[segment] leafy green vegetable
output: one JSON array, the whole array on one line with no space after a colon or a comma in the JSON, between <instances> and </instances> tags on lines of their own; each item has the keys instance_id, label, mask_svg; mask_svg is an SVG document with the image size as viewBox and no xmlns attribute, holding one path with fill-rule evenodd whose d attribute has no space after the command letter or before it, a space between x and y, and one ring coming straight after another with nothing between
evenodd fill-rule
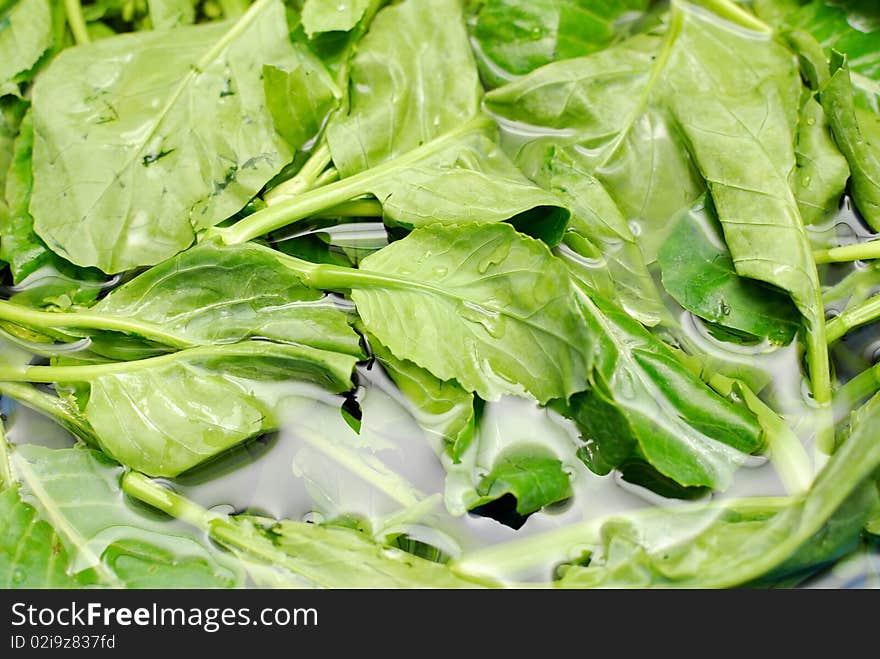
<instances>
[{"instance_id":1,"label":"leafy green vegetable","mask_svg":"<svg viewBox=\"0 0 880 659\"><path fill-rule=\"evenodd\" d=\"M0 500L15 516L3 530L4 558L12 551L12 564L24 560L27 564L15 566L10 575L15 583L16 573L27 579L41 579L32 586L47 587L97 585L115 587L230 587L241 583L241 575L221 556L203 544L196 535L137 514L122 497L120 486L121 468L96 451L73 449L53 450L35 446L21 446L13 454L14 471L21 485L19 502L14 488L0 494ZM48 543L35 547L36 539L44 539Z\"/></svg>"},{"instance_id":2,"label":"leafy green vegetable","mask_svg":"<svg viewBox=\"0 0 880 659\"><path fill-rule=\"evenodd\" d=\"M516 233L511 226L500 224L450 228L426 227L364 259L358 273L369 273L375 283L345 282L346 273L340 273L338 285L353 288L352 297L365 326L398 358L412 361L442 380L456 380L467 390L491 401L503 394L530 395L542 403L580 391L586 386L592 359L592 340L573 297L564 265L555 259L543 244ZM431 322L415 324L410 321L416 308ZM528 354L528 361L520 361L521 354Z\"/></svg>"},{"instance_id":3,"label":"leafy green vegetable","mask_svg":"<svg viewBox=\"0 0 880 659\"><path fill-rule=\"evenodd\" d=\"M581 56L602 49L625 32L625 26L635 20L649 5L648 0L538 0L488 0L480 9L473 32L482 52L491 63L490 74L500 68L503 77L524 74L553 61Z\"/></svg>"},{"instance_id":4,"label":"leafy green vegetable","mask_svg":"<svg viewBox=\"0 0 880 659\"><path fill-rule=\"evenodd\" d=\"M290 159L290 148L276 135L265 101L262 81L251 72L267 64L292 65L293 53L287 38L282 4L277 0L258 0L239 21L119 36L62 52L33 86L34 186L31 207L36 231L54 251L75 263L114 273L136 266L155 264L190 245L198 228L213 226L241 208ZM235 129L244 118L248 130Z\"/></svg>"},{"instance_id":5,"label":"leafy green vegetable","mask_svg":"<svg viewBox=\"0 0 880 659\"><path fill-rule=\"evenodd\" d=\"M18 588L54 588L77 587L77 583L66 571L68 558L58 536L50 524L40 519L35 509L22 501L16 488L9 487L0 493L0 512L5 522L3 531L0 535L0 573L3 577L2 585L5 589Z\"/></svg>"},{"instance_id":6,"label":"leafy green vegetable","mask_svg":"<svg viewBox=\"0 0 880 659\"><path fill-rule=\"evenodd\" d=\"M583 159L579 152L536 145L541 151L533 156L527 148L519 153L518 163L532 180L558 195L573 213L558 252L566 261L575 276L593 287L597 286L595 279L601 272L609 277L607 296L615 300L634 317L648 325L656 325L660 320L664 311L660 297L632 231L609 194L582 164ZM592 259L604 260L606 266L600 269ZM604 293L605 285L601 283L597 287Z\"/></svg>"},{"instance_id":7,"label":"leafy green vegetable","mask_svg":"<svg viewBox=\"0 0 880 659\"><path fill-rule=\"evenodd\" d=\"M880 128L879 12L869 0L470 0L64 0L0 0L0 516L0 585L18 587L468 588L473 587L793 587L833 566L846 579L877 533L880 391L876 330L880 317L877 224Z\"/></svg>"},{"instance_id":8,"label":"leafy green vegetable","mask_svg":"<svg viewBox=\"0 0 880 659\"><path fill-rule=\"evenodd\" d=\"M232 227L217 231L229 245L244 242L301 219L327 211L340 204L370 194L380 200L387 223L410 228L434 224L489 223L511 220L518 228L553 245L560 241L570 213L559 206L557 200L527 180L494 143L495 127L478 111L481 95L477 73L468 42L460 5L456 0L411 0L380 10L359 47L352 64L348 111L334 115L325 131L334 164L342 179L257 212ZM396 38L402 28L421 34L419 43ZM395 61L395 69L388 69L387 62ZM389 104L389 96L400 100Z\"/></svg>"},{"instance_id":9,"label":"leafy green vegetable","mask_svg":"<svg viewBox=\"0 0 880 659\"><path fill-rule=\"evenodd\" d=\"M20 77L30 71L52 44L52 20L49 0L4 0L0 5L0 96L11 93L18 93L17 83Z\"/></svg>"},{"instance_id":10,"label":"leafy green vegetable","mask_svg":"<svg viewBox=\"0 0 880 659\"><path fill-rule=\"evenodd\" d=\"M281 264L274 254L251 244L229 247L205 242L148 270L112 292L91 309L89 313L155 325L183 340L195 343L223 343L251 338L310 346L360 357L359 338L347 323L345 314L320 292L305 287L297 277ZM133 323L130 331L137 333L137 327Z\"/></svg>"},{"instance_id":11,"label":"leafy green vegetable","mask_svg":"<svg viewBox=\"0 0 880 659\"><path fill-rule=\"evenodd\" d=\"M835 52L830 63L831 77L819 94L838 145L848 161L852 171L851 188L855 202L866 221L876 230L880 230L880 158L880 130L876 118L855 107L848 66L845 57Z\"/></svg>"},{"instance_id":12,"label":"leafy green vegetable","mask_svg":"<svg viewBox=\"0 0 880 659\"><path fill-rule=\"evenodd\" d=\"M302 25L310 38L317 33L336 31L347 31L355 27L362 18L371 0L341 0L331 3L314 0L307 0L303 3L302 16Z\"/></svg>"},{"instance_id":13,"label":"leafy green vegetable","mask_svg":"<svg viewBox=\"0 0 880 659\"><path fill-rule=\"evenodd\" d=\"M705 320L758 339L766 338L780 344L788 344L794 337L799 327L797 310L787 297L757 282L738 276L725 244L710 200L703 199L687 213L683 214L658 254L665 288L682 306Z\"/></svg>"},{"instance_id":14,"label":"leafy green vegetable","mask_svg":"<svg viewBox=\"0 0 880 659\"><path fill-rule=\"evenodd\" d=\"M598 337L598 352L591 388L572 397L567 411L581 427L584 444L578 455L596 472L602 474L633 461L646 461L661 473L683 486L706 486L721 490L726 488L734 471L749 453L761 450L765 441L758 424L750 412L716 394L678 360L672 349L654 337L626 314L607 303L581 296L581 303L593 336Z\"/></svg>"},{"instance_id":15,"label":"leafy green vegetable","mask_svg":"<svg viewBox=\"0 0 880 659\"><path fill-rule=\"evenodd\" d=\"M274 405L285 391L279 384L291 378L321 385L336 393L349 390L356 357L304 347L251 341L187 350L158 357L126 362L93 365L29 367L20 372L3 373L2 379L88 384L88 390L79 401L81 413L106 451L123 464L153 475L173 476L249 438L277 428L278 418Z\"/></svg>"}]
</instances>

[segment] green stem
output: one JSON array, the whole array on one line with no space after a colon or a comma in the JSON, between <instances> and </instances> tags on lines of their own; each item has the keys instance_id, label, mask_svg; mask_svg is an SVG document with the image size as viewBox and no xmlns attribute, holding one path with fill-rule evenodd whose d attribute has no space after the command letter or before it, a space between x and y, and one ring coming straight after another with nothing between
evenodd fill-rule
<instances>
[{"instance_id":1,"label":"green stem","mask_svg":"<svg viewBox=\"0 0 880 659\"><path fill-rule=\"evenodd\" d=\"M262 354L268 344L258 341L247 341L242 343L201 346L176 352L137 360L73 366L8 366L0 365L0 381L46 383L71 382L84 382L103 376L136 372L144 368L157 367L178 361L197 358L239 356L248 357L252 356L257 357Z\"/></svg>"},{"instance_id":2,"label":"green stem","mask_svg":"<svg viewBox=\"0 0 880 659\"><path fill-rule=\"evenodd\" d=\"M827 340L829 344L838 340L852 330L880 319L880 295L876 295L865 302L845 311L839 316L828 322L826 330Z\"/></svg>"},{"instance_id":3,"label":"green stem","mask_svg":"<svg viewBox=\"0 0 880 659\"><path fill-rule=\"evenodd\" d=\"M208 230L208 235L219 235L225 244L231 245L244 243L299 220L322 213L345 202L370 194L372 188L396 170L405 168L438 152L464 135L487 125L492 120L479 116L454 130L420 147L359 173L261 209L228 228L215 228Z\"/></svg>"},{"instance_id":4,"label":"green stem","mask_svg":"<svg viewBox=\"0 0 880 659\"><path fill-rule=\"evenodd\" d=\"M18 382L6 382L0 381L0 394L15 400L19 403L56 421L76 436L90 444L97 445L97 441L92 429L86 421L74 414L68 406L62 400L57 397L39 390L29 384Z\"/></svg>"},{"instance_id":5,"label":"green stem","mask_svg":"<svg viewBox=\"0 0 880 659\"><path fill-rule=\"evenodd\" d=\"M273 188L264 195L264 199L269 206L296 196L316 187L316 181L331 162L331 152L326 142L322 142L313 152L296 175Z\"/></svg>"},{"instance_id":6,"label":"green stem","mask_svg":"<svg viewBox=\"0 0 880 659\"><path fill-rule=\"evenodd\" d=\"M80 0L64 0L64 4L67 21L77 45L87 44L91 41L89 36L87 26L82 11Z\"/></svg>"},{"instance_id":7,"label":"green stem","mask_svg":"<svg viewBox=\"0 0 880 659\"><path fill-rule=\"evenodd\" d=\"M868 260L880 258L880 239L875 239L870 241L823 250L814 251L815 262L819 264L863 260Z\"/></svg>"},{"instance_id":8,"label":"green stem","mask_svg":"<svg viewBox=\"0 0 880 659\"><path fill-rule=\"evenodd\" d=\"M708 9L717 15L730 21L752 30L767 33L772 33L773 29L768 25L759 19L753 14L746 11L741 7L730 0L696 0L696 3Z\"/></svg>"},{"instance_id":9,"label":"green stem","mask_svg":"<svg viewBox=\"0 0 880 659\"><path fill-rule=\"evenodd\" d=\"M2 418L0 418L0 489L11 487L15 482L12 474L12 470L4 424Z\"/></svg>"},{"instance_id":10,"label":"green stem","mask_svg":"<svg viewBox=\"0 0 880 659\"><path fill-rule=\"evenodd\" d=\"M580 523L565 526L528 537L465 553L450 565L456 572L466 575L506 575L553 563L575 560L574 554L601 544L601 530L603 525L612 520L627 520L636 523L671 514L667 508L649 508L622 514L613 514ZM755 497L713 503L701 508L683 505L682 511L702 512L722 514L727 511L734 511L744 515L769 512L776 513L792 503L792 499L788 497Z\"/></svg>"},{"instance_id":11,"label":"green stem","mask_svg":"<svg viewBox=\"0 0 880 659\"><path fill-rule=\"evenodd\" d=\"M320 187L338 181L340 177L338 171L335 167L331 167L326 170L316 179L314 187Z\"/></svg>"},{"instance_id":12,"label":"green stem","mask_svg":"<svg viewBox=\"0 0 880 659\"><path fill-rule=\"evenodd\" d=\"M374 199L365 198L347 202L338 206L328 210L326 214L327 217L381 217L383 213L382 205L378 200Z\"/></svg>"},{"instance_id":13,"label":"green stem","mask_svg":"<svg viewBox=\"0 0 880 659\"><path fill-rule=\"evenodd\" d=\"M836 407L838 411L837 416L839 420L843 418L863 401L872 396L880 389L880 362L862 372L853 378L836 392Z\"/></svg>"},{"instance_id":14,"label":"green stem","mask_svg":"<svg viewBox=\"0 0 880 659\"><path fill-rule=\"evenodd\" d=\"M127 334L136 334L146 339L155 341L174 348L187 348L195 345L192 341L165 330L160 326L142 321L84 312L73 313L40 311L5 301L0 301L0 319L31 328L47 329L70 328L117 331Z\"/></svg>"},{"instance_id":15,"label":"green stem","mask_svg":"<svg viewBox=\"0 0 880 659\"><path fill-rule=\"evenodd\" d=\"M219 519L221 516L212 513L172 491L159 485L139 472L129 471L122 478L122 488L125 493L164 512L173 518L183 520L204 531L210 531L210 524L213 519Z\"/></svg>"}]
</instances>

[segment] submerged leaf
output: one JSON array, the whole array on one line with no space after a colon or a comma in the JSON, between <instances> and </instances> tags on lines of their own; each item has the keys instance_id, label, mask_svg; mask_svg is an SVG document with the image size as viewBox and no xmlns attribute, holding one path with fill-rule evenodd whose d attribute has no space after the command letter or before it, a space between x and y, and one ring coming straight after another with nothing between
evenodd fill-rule
<instances>
[{"instance_id":1,"label":"submerged leaf","mask_svg":"<svg viewBox=\"0 0 880 659\"><path fill-rule=\"evenodd\" d=\"M275 132L258 73L266 63L286 67L294 57L280 0L259 0L238 22L209 24L171 30L121 35L62 52L39 78L33 91L34 142L34 187L31 205L36 231L53 250L78 265L95 266L108 273L158 262L191 245L197 229L212 226L239 210L290 158L290 150Z\"/></svg>"},{"instance_id":2,"label":"submerged leaf","mask_svg":"<svg viewBox=\"0 0 880 659\"><path fill-rule=\"evenodd\" d=\"M423 367L442 380L453 380L487 400L496 400L501 394L530 395L541 402L568 396L586 387L592 358L593 339L574 301L565 265L551 254L544 244L517 233L509 224L451 227L431 226L419 230L362 260L361 271L384 276L364 287L352 281L352 295L365 326L399 359L407 359ZM413 313L426 320L412 323Z\"/></svg>"},{"instance_id":3,"label":"submerged leaf","mask_svg":"<svg viewBox=\"0 0 880 659\"><path fill-rule=\"evenodd\" d=\"M28 566L59 576L58 571L64 568L70 579L76 579L76 586L93 585L136 588L229 587L241 584L241 575L215 551L206 546L196 534L184 531L175 525L138 513L123 497L119 482L123 469L98 452L85 449L51 449L29 445L17 447L13 455L14 470L21 485L21 499L29 505L16 507L20 522L30 520L28 527L19 527L23 533L36 532L46 539L57 539L43 550L28 554ZM39 523L29 510L30 504L39 512ZM18 538L21 547L29 546L25 535ZM13 527L6 527L3 534L10 534Z\"/></svg>"},{"instance_id":4,"label":"submerged leaf","mask_svg":"<svg viewBox=\"0 0 880 659\"><path fill-rule=\"evenodd\" d=\"M748 410L718 395L678 360L673 349L660 341L627 315L608 303L582 296L581 300L592 334L598 338L599 348L591 388L572 397L568 405L569 413L578 424L586 443L579 453L591 469L602 474L633 461L645 461L662 474L683 486L725 489L734 473L748 454L763 449L764 441L759 424Z\"/></svg>"},{"instance_id":5,"label":"submerged leaf","mask_svg":"<svg viewBox=\"0 0 880 659\"><path fill-rule=\"evenodd\" d=\"M711 200L703 199L693 208L678 219L672 232L660 250L658 257L666 290L686 309L707 321L758 339L766 339L782 345L791 343L800 325L797 310L788 297L758 282L741 277L736 273L733 261L724 243Z\"/></svg>"},{"instance_id":6,"label":"submerged leaf","mask_svg":"<svg viewBox=\"0 0 880 659\"><path fill-rule=\"evenodd\" d=\"M281 264L272 252L252 244L227 247L210 242L204 242L144 272L112 292L91 309L90 313L150 323L193 343L223 343L253 338L302 345L358 356L362 355L357 334L348 325L346 315L321 292L305 287L297 277Z\"/></svg>"}]
</instances>

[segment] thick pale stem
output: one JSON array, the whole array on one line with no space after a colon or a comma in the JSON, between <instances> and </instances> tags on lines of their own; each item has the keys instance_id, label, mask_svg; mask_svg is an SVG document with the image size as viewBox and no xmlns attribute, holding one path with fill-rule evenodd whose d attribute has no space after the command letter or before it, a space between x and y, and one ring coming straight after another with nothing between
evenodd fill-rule
<instances>
[{"instance_id":1,"label":"thick pale stem","mask_svg":"<svg viewBox=\"0 0 880 659\"><path fill-rule=\"evenodd\" d=\"M153 324L126 318L120 318L85 312L79 313L39 311L5 301L0 301L0 319L30 328L47 329L69 328L116 331L128 334L135 334L149 340L155 341L174 348L185 348L195 346L193 342Z\"/></svg>"},{"instance_id":2,"label":"thick pale stem","mask_svg":"<svg viewBox=\"0 0 880 659\"><path fill-rule=\"evenodd\" d=\"M121 374L138 371L148 367L157 367L187 359L228 356L256 356L261 342L254 341L237 344L202 346L172 353L138 360L71 366L8 366L0 365L0 381L46 383L69 382L85 382L101 376Z\"/></svg>"},{"instance_id":3,"label":"thick pale stem","mask_svg":"<svg viewBox=\"0 0 880 659\"><path fill-rule=\"evenodd\" d=\"M174 518L183 520L205 531L210 531L210 521L215 517L205 509L166 488L159 485L141 473L135 472L127 472L122 480L122 488L125 493L166 513Z\"/></svg>"},{"instance_id":4,"label":"thick pale stem","mask_svg":"<svg viewBox=\"0 0 880 659\"><path fill-rule=\"evenodd\" d=\"M76 42L79 45L90 43L90 39L84 18L81 5L79 0L64 0L64 6L68 24Z\"/></svg>"},{"instance_id":5,"label":"thick pale stem","mask_svg":"<svg viewBox=\"0 0 880 659\"><path fill-rule=\"evenodd\" d=\"M87 422L72 413L65 403L57 397L39 390L29 384L21 382L0 382L0 394L13 399L21 404L54 420L66 428L76 436L89 443L96 443L93 431Z\"/></svg>"},{"instance_id":6,"label":"thick pale stem","mask_svg":"<svg viewBox=\"0 0 880 659\"><path fill-rule=\"evenodd\" d=\"M828 344L832 343L840 339L847 333L852 330L880 319L880 294L851 309L845 311L839 316L828 322L826 331Z\"/></svg>"},{"instance_id":7,"label":"thick pale stem","mask_svg":"<svg viewBox=\"0 0 880 659\"><path fill-rule=\"evenodd\" d=\"M269 206L295 197L300 194L316 187L316 182L327 167L331 161L331 152L326 143L321 143L314 151L296 175L267 192L264 199Z\"/></svg>"},{"instance_id":8,"label":"thick pale stem","mask_svg":"<svg viewBox=\"0 0 880 659\"><path fill-rule=\"evenodd\" d=\"M210 229L205 235L218 235L226 245L243 243L308 217L324 214L329 210L346 202L371 194L372 188L397 170L406 168L442 150L464 135L488 126L492 120L479 116L454 130L418 148L364 171L303 193L294 197L266 207L246 217L231 227Z\"/></svg>"},{"instance_id":9,"label":"thick pale stem","mask_svg":"<svg viewBox=\"0 0 880 659\"><path fill-rule=\"evenodd\" d=\"M848 262L860 260L870 260L880 258L880 240L875 239L870 241L823 250L818 250L814 252L815 261L819 264L841 262Z\"/></svg>"}]
</instances>

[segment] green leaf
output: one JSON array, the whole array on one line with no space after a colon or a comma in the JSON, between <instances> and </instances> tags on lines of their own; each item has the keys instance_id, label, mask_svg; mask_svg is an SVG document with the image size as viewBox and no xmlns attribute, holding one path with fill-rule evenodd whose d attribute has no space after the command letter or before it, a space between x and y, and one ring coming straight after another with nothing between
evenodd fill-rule
<instances>
[{"instance_id":1,"label":"green leaf","mask_svg":"<svg viewBox=\"0 0 880 659\"><path fill-rule=\"evenodd\" d=\"M876 230L880 230L880 120L877 116L856 108L853 98L852 86L846 58L834 52L830 65L831 76L827 84L820 91L820 99L832 129L836 142L849 163L851 171L850 189L857 207L866 221Z\"/></svg>"},{"instance_id":2,"label":"green leaf","mask_svg":"<svg viewBox=\"0 0 880 659\"><path fill-rule=\"evenodd\" d=\"M559 197L572 213L562 244L557 248L557 254L565 260L574 275L591 286L599 272L606 273L609 280L608 295L636 319L647 325L657 325L663 314L663 304L636 240L616 204L599 181L589 173L578 151L535 143L535 148L525 148L518 155L518 164L530 179ZM601 293L604 286L599 284Z\"/></svg>"},{"instance_id":3,"label":"green leaf","mask_svg":"<svg viewBox=\"0 0 880 659\"><path fill-rule=\"evenodd\" d=\"M224 343L252 338L309 346L360 357L362 353L358 335L349 327L345 314L322 293L308 288L267 249L251 244L228 247L211 242L204 242L148 270L113 291L88 312L129 321L141 321L159 327L173 335L193 343ZM138 328L134 324L129 331L136 333Z\"/></svg>"},{"instance_id":4,"label":"green leaf","mask_svg":"<svg viewBox=\"0 0 880 659\"><path fill-rule=\"evenodd\" d=\"M193 0L148 0L149 13L151 24L155 30L164 30L195 23L196 6Z\"/></svg>"},{"instance_id":5,"label":"green leaf","mask_svg":"<svg viewBox=\"0 0 880 659\"><path fill-rule=\"evenodd\" d=\"M355 357L309 348L252 341L235 344L183 351L166 356L103 366L63 367L50 367L49 378L53 373L65 381L84 382L89 385L87 400L81 410L108 454L127 466L154 476L174 476L249 438L277 429L280 423L278 405L290 391L304 391L302 382L318 384L337 394L350 389Z\"/></svg>"},{"instance_id":6,"label":"green leaf","mask_svg":"<svg viewBox=\"0 0 880 659\"><path fill-rule=\"evenodd\" d=\"M335 31L349 31L359 23L371 1L369 0L306 0L303 4L301 20L306 33L310 38L319 33Z\"/></svg>"},{"instance_id":7,"label":"green leaf","mask_svg":"<svg viewBox=\"0 0 880 659\"><path fill-rule=\"evenodd\" d=\"M475 423L473 394L465 390L456 381L444 381L437 378L427 370L410 361L399 359L374 337L370 337L369 343L371 352L410 404L412 413L429 438L436 450L448 452L454 461L458 461L472 439Z\"/></svg>"},{"instance_id":8,"label":"green leaf","mask_svg":"<svg viewBox=\"0 0 880 659\"><path fill-rule=\"evenodd\" d=\"M674 28L678 33L667 70L666 94L701 172L707 182L737 273L775 286L789 293L806 321L806 340L813 396L821 406L830 402L831 386L824 330L824 312L817 269L791 182L796 163L794 144L801 85L794 58L765 32L753 31L710 15L677 7L673 12Z\"/></svg>"},{"instance_id":9,"label":"green leaf","mask_svg":"<svg viewBox=\"0 0 880 659\"><path fill-rule=\"evenodd\" d=\"M755 8L759 15L784 29L795 29L805 31L818 41L825 53L830 56L833 50L847 55L853 75L857 77L856 84L860 92L860 103L863 98L876 113L880 99L880 54L876 46L880 33L880 10L874 0L814 0L799 3L788 0L781 2L777 0L759 0Z\"/></svg>"},{"instance_id":10,"label":"green leaf","mask_svg":"<svg viewBox=\"0 0 880 659\"><path fill-rule=\"evenodd\" d=\"M35 509L22 501L17 488L10 487L0 492L0 515L5 522L0 535L0 583L4 589L21 588L74 588L79 586L78 582L66 572L68 557L58 535L48 523L40 519Z\"/></svg>"},{"instance_id":11,"label":"green leaf","mask_svg":"<svg viewBox=\"0 0 880 659\"><path fill-rule=\"evenodd\" d=\"M741 277L736 273L733 261L724 243L711 200L703 198L677 221L669 237L659 251L658 258L662 273L664 287L683 307L707 321L758 339L768 339L772 342L785 345L791 342L799 328L799 314L788 297L759 282Z\"/></svg>"},{"instance_id":12,"label":"green leaf","mask_svg":"<svg viewBox=\"0 0 880 659\"><path fill-rule=\"evenodd\" d=\"M744 407L718 395L678 360L674 350L656 338L626 314L606 302L580 297L592 335L598 337L598 353L591 388L570 398L569 413L580 427L586 445L578 452L592 470L602 474L633 461L646 462L662 474L683 486L725 489L737 467L741 465L747 454L761 450L765 444L761 429L753 415Z\"/></svg>"},{"instance_id":13,"label":"green leaf","mask_svg":"<svg viewBox=\"0 0 880 659\"><path fill-rule=\"evenodd\" d=\"M17 447L12 461L21 487L21 498L29 506L14 506L20 522L27 522L16 541L9 526L3 529L3 538L23 548L30 546L27 531L35 532L49 542L27 554L28 573L39 570L57 580L62 569L70 576L64 586L74 578L79 586L179 588L184 587L229 587L241 584L241 575L198 536L139 512L124 500L120 487L122 469L99 452L85 449L51 449L28 445ZM39 514L39 522L31 515L34 508ZM9 504L9 494L1 497ZM63 563L63 567L53 565L53 561Z\"/></svg>"},{"instance_id":14,"label":"green leaf","mask_svg":"<svg viewBox=\"0 0 880 659\"><path fill-rule=\"evenodd\" d=\"M659 96L666 65L678 42L673 39L664 46L661 40L652 36L638 36L587 57L552 63L487 94L485 103L488 111L502 120L502 126L516 134L531 136L531 142L576 146L578 154L578 167L598 180L609 194L626 221L638 229L637 238L646 262L653 262L668 227L668 220L683 208L688 208L705 189L683 142Z\"/></svg>"},{"instance_id":15,"label":"green leaf","mask_svg":"<svg viewBox=\"0 0 880 659\"><path fill-rule=\"evenodd\" d=\"M500 458L489 473L477 485L477 493L481 496L476 505L483 505L507 495L512 495L516 500L516 512L520 515L527 515L540 509L547 505L567 499L572 493L570 478L563 468L563 463L540 447L521 448Z\"/></svg>"},{"instance_id":16,"label":"green leaf","mask_svg":"<svg viewBox=\"0 0 880 659\"><path fill-rule=\"evenodd\" d=\"M326 129L333 160L342 177L348 177L385 163L390 165L384 176L369 180L362 190L374 194L382 203L387 220L409 227L420 226L436 221L451 223L501 221L525 213L521 219L525 231L557 243L569 215L551 197L529 182L494 144L494 132L477 119L481 95L478 77L462 17L460 3L455 0L408 0L380 11L359 46L352 65L349 110L334 117ZM395 160L421 146L425 156L394 168ZM420 35L417 41L399 38L405 33Z\"/></svg>"},{"instance_id":17,"label":"green leaf","mask_svg":"<svg viewBox=\"0 0 880 659\"><path fill-rule=\"evenodd\" d=\"M805 224L820 224L838 212L840 204L850 173L849 165L837 146L833 138L830 125L820 104L811 95L806 98L801 107L797 136L796 153L797 168L795 172L794 187L802 218Z\"/></svg>"},{"instance_id":18,"label":"green leaf","mask_svg":"<svg viewBox=\"0 0 880 659\"><path fill-rule=\"evenodd\" d=\"M542 402L570 395L586 387L592 358L593 340L574 301L565 266L541 243L520 234L507 224L448 227L435 226L420 229L363 260L359 273L376 273L375 284L363 285L352 279L352 296L364 324L397 358L413 361L442 380L456 380L466 391L473 391L486 400L496 400L501 394L530 395Z\"/></svg>"},{"instance_id":19,"label":"green leaf","mask_svg":"<svg viewBox=\"0 0 880 659\"><path fill-rule=\"evenodd\" d=\"M34 187L31 205L36 231L53 250L78 265L93 265L110 274L140 265L151 265L177 253L192 243L196 229L213 225L239 210L290 158L290 151L274 130L260 78L253 73L267 64L290 66L293 56L280 0L258 0L239 21L122 35L62 52L41 75L33 89L34 145Z\"/></svg>"},{"instance_id":20,"label":"green leaf","mask_svg":"<svg viewBox=\"0 0 880 659\"><path fill-rule=\"evenodd\" d=\"M6 90L8 84L18 82L19 77L34 67L45 52L49 49L53 42L51 9L48 0L10 0L0 4L0 89Z\"/></svg>"},{"instance_id":21,"label":"green leaf","mask_svg":"<svg viewBox=\"0 0 880 659\"><path fill-rule=\"evenodd\" d=\"M294 44L295 59L287 70L271 65L263 66L263 82L267 104L277 131L292 149L301 149L310 140L317 136L323 126L329 112L338 104L340 92L321 61L305 46Z\"/></svg>"},{"instance_id":22,"label":"green leaf","mask_svg":"<svg viewBox=\"0 0 880 659\"><path fill-rule=\"evenodd\" d=\"M625 33L626 28L648 8L649 0L513 0L487 0L480 9L472 32L482 52L491 63L489 71L504 71L497 76L505 78L527 73L549 62L586 55L605 47Z\"/></svg>"},{"instance_id":23,"label":"green leaf","mask_svg":"<svg viewBox=\"0 0 880 659\"><path fill-rule=\"evenodd\" d=\"M726 509L698 507L692 511L663 512L645 521L609 521L603 526L601 546L592 554L590 567L570 567L560 585L572 587L647 587L716 588L740 585L770 574L783 575L833 559L855 543L862 527L879 500L871 475L880 463L880 445L875 441L877 425L880 421L880 397L876 397L854 416L850 435L825 466L807 494L778 511L768 506L763 511L746 500L740 504L744 510L738 512L736 503Z\"/></svg>"}]
</instances>

